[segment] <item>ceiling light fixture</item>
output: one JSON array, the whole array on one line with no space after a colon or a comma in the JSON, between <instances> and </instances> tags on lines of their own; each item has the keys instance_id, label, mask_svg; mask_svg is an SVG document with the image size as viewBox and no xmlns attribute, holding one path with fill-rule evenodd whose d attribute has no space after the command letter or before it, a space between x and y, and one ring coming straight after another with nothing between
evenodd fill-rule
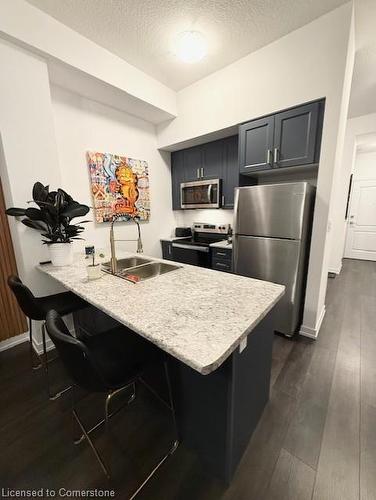
<instances>
[{"instance_id":1,"label":"ceiling light fixture","mask_svg":"<svg viewBox=\"0 0 376 500\"><path fill-rule=\"evenodd\" d=\"M175 51L177 56L184 62L189 63L194 63L199 61L205 57L207 53L207 43L205 38L200 32L196 31L185 31L178 35L176 42L176 47Z\"/></svg>"}]
</instances>

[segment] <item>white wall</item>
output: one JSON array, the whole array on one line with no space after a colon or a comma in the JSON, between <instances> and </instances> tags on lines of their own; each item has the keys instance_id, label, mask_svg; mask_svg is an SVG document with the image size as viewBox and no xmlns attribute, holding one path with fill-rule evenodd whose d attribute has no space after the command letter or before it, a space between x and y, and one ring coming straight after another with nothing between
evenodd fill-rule
<instances>
[{"instance_id":1,"label":"white wall","mask_svg":"<svg viewBox=\"0 0 376 500\"><path fill-rule=\"evenodd\" d=\"M176 97L175 92L166 86L102 47L96 44L30 4L24 0L1 0L0 5L0 33L12 41L20 44L33 50L54 63L55 68L58 62L65 68L74 68L76 72L73 77L78 78L78 73L82 75L89 75L97 81L107 85L114 91L122 92L122 99L128 103L133 113L138 113L144 117L149 116L157 120L165 120L176 115ZM86 85L93 85L95 81L87 81Z\"/></svg>"},{"instance_id":2,"label":"white wall","mask_svg":"<svg viewBox=\"0 0 376 500\"><path fill-rule=\"evenodd\" d=\"M201 135L210 134L248 120L316 99L325 97L326 101L319 174L317 181L317 195L306 300L302 333L313 336L317 334L323 314L326 290L330 239L327 231L334 173L340 162L354 55L352 13L352 4L349 3L213 74L178 92L178 118L158 126L158 142L160 148L176 148L176 144L187 143Z\"/></svg>"},{"instance_id":3,"label":"white wall","mask_svg":"<svg viewBox=\"0 0 376 500\"><path fill-rule=\"evenodd\" d=\"M159 238L169 237L175 225L175 221L171 207L171 179L169 163L169 153L161 153L157 150L155 129L153 125L133 116L87 99L56 86L51 86L52 103L58 150L58 160L62 186L78 201L92 206L89 176L86 160L86 151L110 152L148 161L149 166L151 199L151 220L141 226L145 253L155 256L161 256ZM86 225L87 229L84 234L87 243L91 242L101 248L109 248L109 223L96 224L94 222ZM115 228L117 238L136 238L136 226L132 223L118 222ZM117 247L133 251L137 248L135 242L124 243L119 242ZM77 246L82 246L81 242L76 242ZM89 218L95 218L91 212Z\"/></svg>"},{"instance_id":4,"label":"white wall","mask_svg":"<svg viewBox=\"0 0 376 500\"><path fill-rule=\"evenodd\" d=\"M0 39L0 66L3 70L0 80L0 175L3 183L6 206L25 207L27 201L31 199L32 186L36 180L60 186L61 182L55 138L47 68L44 61ZM27 228L12 218L9 218L10 227L13 241L19 274L22 280L31 287L36 295L54 293L64 289L36 269L38 262L48 259L47 247L41 245L40 236L37 232ZM36 343L41 344L40 332L35 328L34 333Z\"/></svg>"},{"instance_id":5,"label":"white wall","mask_svg":"<svg viewBox=\"0 0 376 500\"><path fill-rule=\"evenodd\" d=\"M346 231L345 211L346 207L348 189L350 176L354 169L354 164L356 156L357 143L364 142L362 138L368 135L373 135L376 131L376 113L350 119L347 122L345 139L343 151L342 162L340 169L340 174L336 179L336 188L333 200L335 208L333 211L332 222L332 240L333 242L330 253L330 261L329 270L336 273L341 271L345 243Z\"/></svg>"},{"instance_id":6,"label":"white wall","mask_svg":"<svg viewBox=\"0 0 376 500\"><path fill-rule=\"evenodd\" d=\"M85 154L87 150L108 151L146 160L149 164L151 195L151 221L142 225L144 251L155 256L161 255L159 239L171 235L176 222L171 208L171 178L169 166L169 153L160 153L157 149L155 129L153 125L133 116L89 100L57 87L52 88L52 98L46 61L6 41L0 40L0 66L6 69L6 78L0 78L0 173L4 188L6 205L24 207L31 198L32 185L38 180L52 188L62 187L83 203L92 204L88 171ZM60 291L62 287L36 269L37 262L48 259L47 247L42 245L39 233L27 228L13 218L9 218L19 274L38 296ZM103 248L108 248L109 232L108 224L97 225L90 223L85 234L88 240ZM136 236L135 228L119 221L116 233L119 238L132 238ZM119 243L119 248L134 249L135 243ZM40 337L36 331L36 343L40 345ZM82 247L81 242L76 242L76 248Z\"/></svg>"},{"instance_id":7,"label":"white wall","mask_svg":"<svg viewBox=\"0 0 376 500\"><path fill-rule=\"evenodd\" d=\"M33 184L36 180L57 185L61 182L60 173L57 167L58 160L51 103L47 68L44 61L4 41L0 41L0 66L4 69L0 83L0 131L2 147L1 169L0 173L4 186L6 205L12 206L26 207L26 201L31 199L31 192ZM33 283L33 288L37 294L47 289L56 289L40 272L35 270L35 264L47 258L47 249L41 245L39 234L10 218L9 220L17 259L18 270L22 278L29 283Z\"/></svg>"}]
</instances>

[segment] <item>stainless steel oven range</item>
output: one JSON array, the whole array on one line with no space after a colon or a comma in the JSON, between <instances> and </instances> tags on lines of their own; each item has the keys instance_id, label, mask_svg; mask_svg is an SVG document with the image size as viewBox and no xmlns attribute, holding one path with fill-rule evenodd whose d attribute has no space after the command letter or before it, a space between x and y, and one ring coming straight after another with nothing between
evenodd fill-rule
<instances>
[{"instance_id":1,"label":"stainless steel oven range","mask_svg":"<svg viewBox=\"0 0 376 500\"><path fill-rule=\"evenodd\" d=\"M175 261L198 266L210 268L211 266L211 249L210 244L216 242L227 239L231 225L227 224L194 223L192 227L192 236L185 238L179 238L172 241L172 254L171 258Z\"/></svg>"}]
</instances>

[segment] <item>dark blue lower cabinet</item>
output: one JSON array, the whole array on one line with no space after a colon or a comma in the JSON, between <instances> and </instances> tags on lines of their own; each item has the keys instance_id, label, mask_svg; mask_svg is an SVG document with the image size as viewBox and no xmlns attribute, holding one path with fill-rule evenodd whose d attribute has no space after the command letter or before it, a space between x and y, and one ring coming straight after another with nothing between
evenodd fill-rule
<instances>
[{"instance_id":1,"label":"dark blue lower cabinet","mask_svg":"<svg viewBox=\"0 0 376 500\"><path fill-rule=\"evenodd\" d=\"M217 369L204 376L170 355L169 359L172 388L176 409L179 435L179 439L184 446L194 451L198 456L206 472L229 484L248 445L269 398L270 381L275 318L274 307L247 337L247 344L241 353L238 347ZM119 324L97 308L90 306L74 314L75 328L82 328L92 334L107 330ZM149 385L163 397L166 391L166 387L162 365L156 364L152 371L143 376ZM210 333L215 337L215 331Z\"/></svg>"},{"instance_id":2,"label":"dark blue lower cabinet","mask_svg":"<svg viewBox=\"0 0 376 500\"><path fill-rule=\"evenodd\" d=\"M167 240L161 240L162 254L163 259L169 260L173 260L173 255L172 242Z\"/></svg>"},{"instance_id":3,"label":"dark blue lower cabinet","mask_svg":"<svg viewBox=\"0 0 376 500\"><path fill-rule=\"evenodd\" d=\"M207 375L202 375L176 360L171 359L172 380L180 438L185 447L193 450L199 457L206 472L222 480L227 484L230 483L269 399L269 394L274 324L274 314L272 310L247 337L247 347L240 353L237 348L228 359L215 371Z\"/></svg>"},{"instance_id":4,"label":"dark blue lower cabinet","mask_svg":"<svg viewBox=\"0 0 376 500\"><path fill-rule=\"evenodd\" d=\"M232 261L232 249L228 248L221 248L214 247L212 250L212 269L213 269L225 272L233 272Z\"/></svg>"}]
</instances>

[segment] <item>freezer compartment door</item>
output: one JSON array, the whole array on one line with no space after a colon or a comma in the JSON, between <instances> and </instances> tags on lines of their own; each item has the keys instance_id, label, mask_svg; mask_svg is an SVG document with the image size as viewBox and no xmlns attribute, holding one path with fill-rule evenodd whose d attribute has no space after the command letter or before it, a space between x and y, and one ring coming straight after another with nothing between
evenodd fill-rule
<instances>
[{"instance_id":1,"label":"freezer compartment door","mask_svg":"<svg viewBox=\"0 0 376 500\"><path fill-rule=\"evenodd\" d=\"M302 245L299 240L288 240L272 238L249 237L236 235L233 240L233 248L234 270L236 274L285 285L286 289L285 294L279 302L275 329L286 335L293 335L300 325L304 293L303 278L304 272L304 258Z\"/></svg>"},{"instance_id":2,"label":"freezer compartment door","mask_svg":"<svg viewBox=\"0 0 376 500\"><path fill-rule=\"evenodd\" d=\"M279 238L302 239L303 231L309 216L309 210L312 204L314 189L306 182L272 184L237 188L235 192L235 211L234 230L236 234Z\"/></svg>"}]
</instances>

